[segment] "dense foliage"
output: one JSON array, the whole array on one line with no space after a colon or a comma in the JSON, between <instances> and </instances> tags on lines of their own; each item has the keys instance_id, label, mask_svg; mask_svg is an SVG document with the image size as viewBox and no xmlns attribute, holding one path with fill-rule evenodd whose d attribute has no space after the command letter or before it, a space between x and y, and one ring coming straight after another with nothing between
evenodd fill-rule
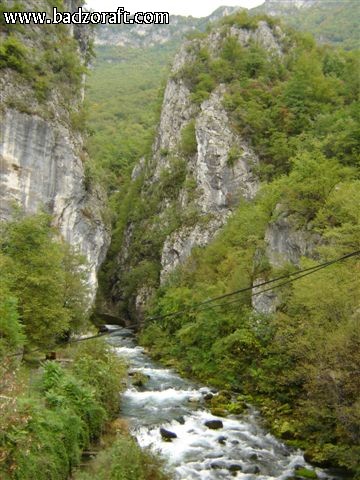
<instances>
[{"instance_id":1,"label":"dense foliage","mask_svg":"<svg viewBox=\"0 0 360 480\"><path fill-rule=\"evenodd\" d=\"M262 161L259 173L263 183L256 202L243 202L220 234L208 247L195 249L187 262L158 290L151 312L156 317L178 310L183 311L202 300L250 285L260 278L266 279L297 269L293 264L271 265L266 254L265 232L268 224L279 220L287 222L294 231L303 232L313 244L313 258L319 261L337 257L360 248L358 114L359 72L358 55L316 46L311 37L289 34L283 45L283 56L270 55L255 43L243 49L226 31L233 24L254 29L257 21L242 14L226 19L223 29L223 46L215 57L209 53L205 42L200 39L192 43L193 63L185 66L179 74L191 89L194 102L202 102L220 82L228 86L224 104L238 133L249 140ZM148 324L142 335L142 341L159 358L176 361L180 370L221 387L237 391L261 407L276 434L305 449L309 459L319 464L345 467L360 474L360 437L359 404L360 384L355 374L360 368L359 347L360 335L358 301L360 288L358 258L331 267L278 290L276 294L277 309L272 315L253 312L251 294L245 294L234 304L157 320ZM300 266L307 267L318 262L302 257Z\"/></svg>"},{"instance_id":2,"label":"dense foliage","mask_svg":"<svg viewBox=\"0 0 360 480\"><path fill-rule=\"evenodd\" d=\"M169 480L171 477L164 472L164 467L161 460L155 456L152 452L141 449L134 439L127 435L121 434L117 438L109 448L101 452L94 463L88 468L86 472L81 472L75 475L75 480Z\"/></svg>"},{"instance_id":3,"label":"dense foliage","mask_svg":"<svg viewBox=\"0 0 360 480\"><path fill-rule=\"evenodd\" d=\"M252 10L253 13L275 11L276 15L282 18L286 23L292 27L302 31L311 32L320 43L326 43L341 47L348 50L353 49L357 49L360 47L358 31L358 24L357 20L360 14L360 6L358 0L331 0L329 1L319 0L303 8L292 7L280 0L277 2L271 2L268 7L264 4Z\"/></svg>"},{"instance_id":4,"label":"dense foliage","mask_svg":"<svg viewBox=\"0 0 360 480\"><path fill-rule=\"evenodd\" d=\"M45 213L29 216L15 215L15 219L1 225L0 255L1 269L0 296L1 322L0 353L15 350L25 342L28 349L35 347L49 350L59 341L71 331L77 331L83 327L87 318L88 290L86 283L86 261L67 244L61 240L56 230L51 225L51 217Z\"/></svg>"},{"instance_id":5,"label":"dense foliage","mask_svg":"<svg viewBox=\"0 0 360 480\"><path fill-rule=\"evenodd\" d=\"M0 47L0 72L6 72L10 68L12 77L16 79L17 84L26 88L31 87L39 104L44 104L53 99L55 91L62 97L62 107L71 115L78 116L81 99L80 91L83 83L83 76L86 71L86 66L92 55L92 47L90 37L82 46L84 51L80 54L78 41L69 32L68 26L58 24L32 25L26 26L20 24L12 25L6 24L3 16L3 12L34 10L51 12L53 5L62 10L64 6L63 0L52 0L38 4L27 2L2 2L0 9L0 34L2 39ZM13 96L6 98L7 105L16 108L21 111L33 113L34 105L30 105L28 98L19 98L15 91ZM53 114L49 105L40 112L49 115ZM79 0L78 4L84 3Z\"/></svg>"},{"instance_id":6,"label":"dense foliage","mask_svg":"<svg viewBox=\"0 0 360 480\"><path fill-rule=\"evenodd\" d=\"M121 380L125 372L124 367L103 343L93 343L89 346L80 346L69 352L75 359L74 368L65 368L54 362L46 362L43 366L43 371L36 374L36 381L24 388L20 374L16 374L8 388L3 389L0 405L0 475L2 479L31 480L35 478L46 480L66 480L74 467L79 464L82 450L88 447L92 441L98 439L104 427L106 420L111 418L119 409L119 396L116 405L108 400L103 393L111 384L110 398L114 399L113 390L121 391ZM90 361L94 368L80 371L76 358L83 358L83 365Z\"/></svg>"}]
</instances>

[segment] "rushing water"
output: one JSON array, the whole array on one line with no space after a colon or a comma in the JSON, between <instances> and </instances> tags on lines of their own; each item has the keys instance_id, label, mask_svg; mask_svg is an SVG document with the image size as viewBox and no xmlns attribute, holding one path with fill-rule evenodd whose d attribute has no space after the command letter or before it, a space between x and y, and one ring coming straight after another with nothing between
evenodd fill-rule
<instances>
[{"instance_id":1,"label":"rushing water","mask_svg":"<svg viewBox=\"0 0 360 480\"><path fill-rule=\"evenodd\" d=\"M294 478L296 466L311 468L305 461L301 452L289 449L261 427L258 413L253 409L242 415L231 415L226 418L215 417L207 410L204 396L210 392L210 388L202 387L182 378L173 371L154 363L135 342L130 330L123 329L110 337L109 341L116 349L119 355L127 361L131 370L140 372L148 376L149 380L144 387L129 387L122 397L122 416L129 421L132 431L142 447L149 447L162 455L173 469L177 480L212 480L236 478L245 480L286 479ZM163 440L160 433L160 426L176 434L178 437L169 442ZM205 422L214 419L223 421L223 429L213 430L205 426ZM319 469L315 469L320 479L332 479L337 478Z\"/></svg>"}]
</instances>

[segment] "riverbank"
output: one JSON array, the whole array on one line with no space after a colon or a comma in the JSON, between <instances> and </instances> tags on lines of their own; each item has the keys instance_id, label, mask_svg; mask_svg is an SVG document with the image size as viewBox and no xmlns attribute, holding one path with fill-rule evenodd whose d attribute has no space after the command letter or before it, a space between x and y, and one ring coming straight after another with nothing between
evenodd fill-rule
<instances>
[{"instance_id":1,"label":"riverbank","mask_svg":"<svg viewBox=\"0 0 360 480\"><path fill-rule=\"evenodd\" d=\"M273 478L285 480L307 478L331 479L340 478L330 472L309 466L300 450L289 448L273 436L264 427L258 411L247 404L241 413L231 413L226 417L220 417L211 408L212 401L221 400L222 394L196 382L182 377L173 370L151 360L143 348L138 346L134 337L128 329L122 329L109 339L115 350L129 365L130 378L134 379L123 393L121 413L123 420L127 422L132 433L140 446L161 454L177 480L205 479L209 480L228 479L232 477L263 480Z\"/></svg>"},{"instance_id":2,"label":"riverbank","mask_svg":"<svg viewBox=\"0 0 360 480\"><path fill-rule=\"evenodd\" d=\"M119 414L119 393L122 389L126 373L125 365L104 342L99 340L80 344L61 350L61 360L38 363L39 359L32 359L32 365L25 361L19 364L16 369L9 367L2 380L7 382L6 386L2 385L0 432L0 476L2 480L18 479L25 480L66 480L81 460L82 452L98 441L106 430L110 420Z\"/></svg>"}]
</instances>

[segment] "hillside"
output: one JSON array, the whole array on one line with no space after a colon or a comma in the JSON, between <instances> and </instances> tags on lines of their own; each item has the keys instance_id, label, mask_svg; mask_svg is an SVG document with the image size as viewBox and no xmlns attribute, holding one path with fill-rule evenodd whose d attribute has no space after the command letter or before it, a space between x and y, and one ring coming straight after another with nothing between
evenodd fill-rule
<instances>
[{"instance_id":1,"label":"hillside","mask_svg":"<svg viewBox=\"0 0 360 480\"><path fill-rule=\"evenodd\" d=\"M185 43L176 57L165 91L160 121L152 151L137 164L130 183L118 192L114 200L117 218L112 247L102 278L103 285L113 285L106 304L114 312L144 326L142 340L156 358L173 362L180 370L219 387L237 391L261 407L274 431L294 445L305 449L307 456L314 464L346 467L353 472L359 468L357 400L358 384L350 379L359 362L357 353L359 344L357 261L353 259L271 293L244 294L232 307L224 305L200 313L190 308L203 300L296 271L359 249L358 186L357 98L359 65L356 55L318 47L311 38L285 30L274 21L249 17L243 12L227 18L208 33ZM183 312L173 318L166 315L175 311Z\"/></svg>"},{"instance_id":2,"label":"hillside","mask_svg":"<svg viewBox=\"0 0 360 480\"><path fill-rule=\"evenodd\" d=\"M207 17L202 18L188 17L176 15L171 15L169 25L120 25L102 25L97 27L95 44L101 46L107 45L111 46L135 48L144 48L153 47L157 45L163 45L169 42L179 45L188 33L199 31L204 31L209 23L215 22L225 16L233 13L241 7L228 7L220 7Z\"/></svg>"},{"instance_id":3,"label":"hillside","mask_svg":"<svg viewBox=\"0 0 360 480\"><path fill-rule=\"evenodd\" d=\"M294 28L303 31L312 33L319 42L344 48L348 50L360 48L359 20L360 16L360 3L356 0L266 0L264 4L252 10L255 14L264 13L282 18L285 23Z\"/></svg>"}]
</instances>

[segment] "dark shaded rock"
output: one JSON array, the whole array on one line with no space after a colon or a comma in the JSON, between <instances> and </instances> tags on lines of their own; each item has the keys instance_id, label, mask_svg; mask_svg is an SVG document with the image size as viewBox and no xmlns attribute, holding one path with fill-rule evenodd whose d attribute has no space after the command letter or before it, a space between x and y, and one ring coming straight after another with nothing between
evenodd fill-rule
<instances>
[{"instance_id":1,"label":"dark shaded rock","mask_svg":"<svg viewBox=\"0 0 360 480\"><path fill-rule=\"evenodd\" d=\"M220 420L209 420L204 423L205 425L206 426L211 429L215 429L214 430L223 428L223 422Z\"/></svg>"},{"instance_id":2,"label":"dark shaded rock","mask_svg":"<svg viewBox=\"0 0 360 480\"><path fill-rule=\"evenodd\" d=\"M160 429L160 433L163 440L167 441L171 441L172 439L177 438L177 434L168 430L165 429L161 427Z\"/></svg>"},{"instance_id":3,"label":"dark shaded rock","mask_svg":"<svg viewBox=\"0 0 360 480\"><path fill-rule=\"evenodd\" d=\"M217 438L218 443L219 443L223 445L226 443L227 437L225 436L221 436Z\"/></svg>"},{"instance_id":4,"label":"dark shaded rock","mask_svg":"<svg viewBox=\"0 0 360 480\"><path fill-rule=\"evenodd\" d=\"M176 419L176 420L179 424L183 425L185 424L185 420L183 416L181 416Z\"/></svg>"},{"instance_id":5,"label":"dark shaded rock","mask_svg":"<svg viewBox=\"0 0 360 480\"><path fill-rule=\"evenodd\" d=\"M227 466L226 462L219 460L220 461L215 461L211 463L211 468L214 469L226 469L227 467Z\"/></svg>"},{"instance_id":6,"label":"dark shaded rock","mask_svg":"<svg viewBox=\"0 0 360 480\"><path fill-rule=\"evenodd\" d=\"M231 464L228 468L229 471L231 472L235 472L242 471L242 466L239 464Z\"/></svg>"},{"instance_id":7,"label":"dark shaded rock","mask_svg":"<svg viewBox=\"0 0 360 480\"><path fill-rule=\"evenodd\" d=\"M142 387L146 385L146 384L150 378L149 376L144 374L141 372L134 372L134 374L132 376L133 379L132 382L134 386Z\"/></svg>"},{"instance_id":8,"label":"dark shaded rock","mask_svg":"<svg viewBox=\"0 0 360 480\"><path fill-rule=\"evenodd\" d=\"M239 445L240 442L237 440L233 440L232 439L231 444L235 445Z\"/></svg>"},{"instance_id":9,"label":"dark shaded rock","mask_svg":"<svg viewBox=\"0 0 360 480\"><path fill-rule=\"evenodd\" d=\"M98 328L98 333L105 333L109 331L108 327L105 325L100 325Z\"/></svg>"},{"instance_id":10,"label":"dark shaded rock","mask_svg":"<svg viewBox=\"0 0 360 480\"><path fill-rule=\"evenodd\" d=\"M211 399L212 399L214 395L212 393L209 393L205 394L203 398L204 398L205 401L211 401Z\"/></svg>"},{"instance_id":11,"label":"dark shaded rock","mask_svg":"<svg viewBox=\"0 0 360 480\"><path fill-rule=\"evenodd\" d=\"M258 460L258 455L255 453L251 454L248 458L250 459L248 460L254 461Z\"/></svg>"}]
</instances>

